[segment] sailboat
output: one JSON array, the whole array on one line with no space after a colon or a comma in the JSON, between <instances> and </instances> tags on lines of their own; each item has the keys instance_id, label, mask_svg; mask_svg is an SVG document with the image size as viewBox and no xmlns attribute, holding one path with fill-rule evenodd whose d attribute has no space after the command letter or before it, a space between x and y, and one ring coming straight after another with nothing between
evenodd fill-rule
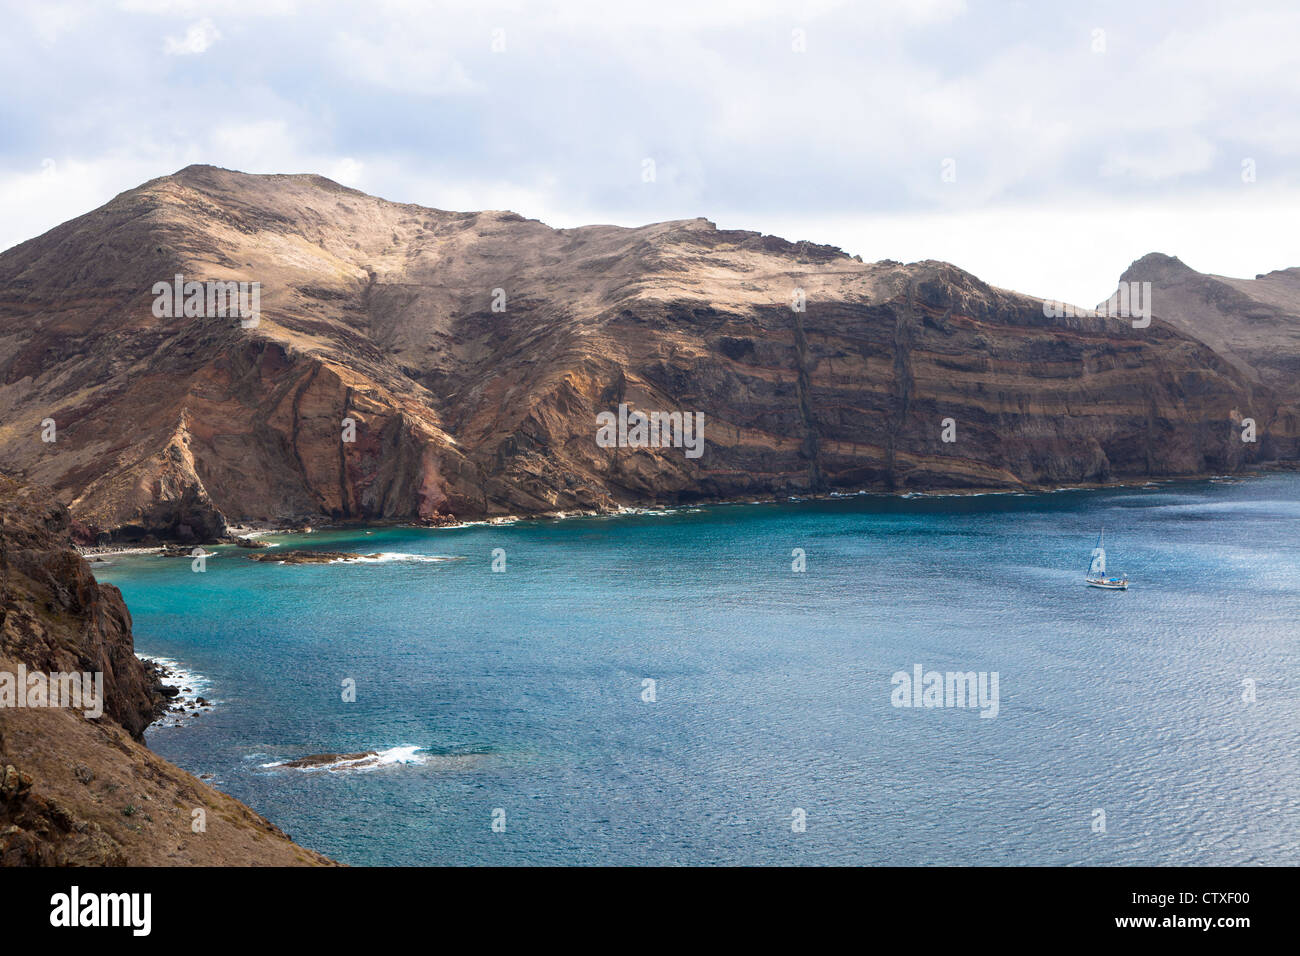
<instances>
[{"instance_id":1,"label":"sailboat","mask_svg":"<svg viewBox=\"0 0 1300 956\"><path fill-rule=\"evenodd\" d=\"M1090 566L1084 582L1089 586L1107 589L1127 590L1128 586L1128 578L1126 574L1120 577L1111 577L1107 575L1106 564L1106 556L1103 544L1104 527L1099 534L1097 545L1092 552Z\"/></svg>"}]
</instances>

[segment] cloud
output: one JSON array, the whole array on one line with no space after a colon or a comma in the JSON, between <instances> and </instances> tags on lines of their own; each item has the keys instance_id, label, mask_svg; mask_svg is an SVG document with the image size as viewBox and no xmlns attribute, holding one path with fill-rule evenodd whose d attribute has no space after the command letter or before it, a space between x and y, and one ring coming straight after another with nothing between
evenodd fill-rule
<instances>
[{"instance_id":1,"label":"cloud","mask_svg":"<svg viewBox=\"0 0 1300 956\"><path fill-rule=\"evenodd\" d=\"M304 10L304 4L299 0L117 0L120 10L127 12L173 17L187 17L216 14L223 17L229 16L243 18L293 15ZM313 7L315 3L308 3L306 7Z\"/></svg>"},{"instance_id":2,"label":"cloud","mask_svg":"<svg viewBox=\"0 0 1300 956\"><path fill-rule=\"evenodd\" d=\"M323 175L341 184L361 189L364 185L364 164L350 157L345 157L337 161L333 162L324 170Z\"/></svg>"},{"instance_id":3,"label":"cloud","mask_svg":"<svg viewBox=\"0 0 1300 956\"><path fill-rule=\"evenodd\" d=\"M331 56L349 75L362 82L387 91L426 96L434 96L469 92L473 87L462 66L455 58L440 51L436 43L423 44L414 42L408 30L415 30L417 35L430 29L428 24L419 24L406 28L396 27L382 36L369 36L342 31L337 32L331 43Z\"/></svg>"},{"instance_id":4,"label":"cloud","mask_svg":"<svg viewBox=\"0 0 1300 956\"><path fill-rule=\"evenodd\" d=\"M1212 169L1217 158L1213 144L1205 137L1184 135L1171 137L1146 148L1137 148L1124 144L1117 144L1109 147L1099 173L1105 177L1129 177L1152 182L1176 178Z\"/></svg>"},{"instance_id":5,"label":"cloud","mask_svg":"<svg viewBox=\"0 0 1300 956\"><path fill-rule=\"evenodd\" d=\"M256 172L319 172L388 198L444 208L506 208L562 226L592 221L629 224L702 215L728 225L844 244L868 257L943 257L1020 289L1086 302L1098 299L1129 260L1097 250L1161 245L1143 234L1183 209L1238 210L1246 223L1243 188L1271 196L1284 212L1300 189L1300 118L1290 106L1300 92L1300 13L1282 0L1245 0L1228 8L1202 0L1178 4L1099 0L1085 9L1034 4L874 3L857 0L661 0L649 5L578 0L548 9L514 0L438 5L402 0L297 5L294 0L123 0L117 8L65 0L54 6L16 5L0 38L0 81L25 92L0 106L0 247L29 237L148 179L199 161ZM1201 266L1215 272L1252 257L1271 269L1273 243L1300 254L1283 234L1231 228L1230 218L1210 229L1180 219L1185 245L1205 245ZM1057 216L1081 222L1078 209L1149 209L1118 239L1101 226L1056 265L1032 223ZM68 188L22 194L50 157ZM1241 183L1244 158L1255 160L1258 183ZM1106 52L1092 52L1093 29L1106 30ZM645 158L655 161L654 182L641 178ZM491 40L504 29L506 50L494 54ZM802 53L791 43L795 28L807 38ZM1079 290L1061 287L1072 268ZM941 175L950 157L957 176Z\"/></svg>"},{"instance_id":6,"label":"cloud","mask_svg":"<svg viewBox=\"0 0 1300 956\"><path fill-rule=\"evenodd\" d=\"M164 44L164 52L171 56L196 55L205 53L222 35L213 22L207 18L203 18L188 27L182 38L167 37Z\"/></svg>"},{"instance_id":7,"label":"cloud","mask_svg":"<svg viewBox=\"0 0 1300 956\"><path fill-rule=\"evenodd\" d=\"M32 5L25 11L29 19L36 37L42 46L49 47L54 45L62 35L76 29L85 19L83 5L79 3L52 2Z\"/></svg>"},{"instance_id":8,"label":"cloud","mask_svg":"<svg viewBox=\"0 0 1300 956\"><path fill-rule=\"evenodd\" d=\"M869 261L889 258L905 261L940 259L966 269L992 285L1036 296L1090 306L1112 294L1121 272L1133 261L1152 251L1175 255L1198 271L1245 278L1300 263L1294 232L1295 213L1300 206L1300 189L1275 189L1259 184L1245 185L1238 179L1233 192L1195 191L1176 197L1156 197L1148 200L1068 201L1046 208L1036 204L1009 204L956 212L902 213L877 216L826 216L813 221L801 217L772 219L763 228L790 239L809 239L834 244ZM724 217L718 226L736 228L753 224Z\"/></svg>"}]
</instances>

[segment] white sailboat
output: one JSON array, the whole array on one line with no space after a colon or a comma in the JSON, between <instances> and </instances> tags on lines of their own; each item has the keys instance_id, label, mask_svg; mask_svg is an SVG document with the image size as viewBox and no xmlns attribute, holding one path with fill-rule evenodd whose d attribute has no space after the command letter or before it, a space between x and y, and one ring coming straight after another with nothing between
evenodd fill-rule
<instances>
[{"instance_id":1,"label":"white sailboat","mask_svg":"<svg viewBox=\"0 0 1300 956\"><path fill-rule=\"evenodd\" d=\"M1092 552L1090 565L1085 581L1088 586L1109 589L1127 590L1128 585L1128 576L1112 577L1107 575L1106 562L1106 555L1103 544L1104 527L1099 535L1097 545Z\"/></svg>"}]
</instances>

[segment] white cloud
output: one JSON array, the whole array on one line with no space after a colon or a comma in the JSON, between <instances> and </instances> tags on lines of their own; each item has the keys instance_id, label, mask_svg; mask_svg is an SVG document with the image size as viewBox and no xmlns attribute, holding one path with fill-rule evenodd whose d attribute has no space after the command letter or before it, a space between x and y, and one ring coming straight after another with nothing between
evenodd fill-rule
<instances>
[{"instance_id":1,"label":"white cloud","mask_svg":"<svg viewBox=\"0 0 1300 956\"><path fill-rule=\"evenodd\" d=\"M75 29L85 20L87 11L84 4L79 2L51 2L29 5L24 11L42 45L48 47L54 45L62 35Z\"/></svg>"},{"instance_id":2,"label":"white cloud","mask_svg":"<svg viewBox=\"0 0 1300 956\"><path fill-rule=\"evenodd\" d=\"M27 170L11 171L0 176L0 250L36 236L61 223L81 215L105 203L115 195L158 175L156 168L144 162L121 156L102 156L90 161L78 158L55 159L47 157Z\"/></svg>"},{"instance_id":3,"label":"white cloud","mask_svg":"<svg viewBox=\"0 0 1300 956\"><path fill-rule=\"evenodd\" d=\"M1036 205L1007 205L972 211L767 221L762 228L790 239L808 239L835 244L867 261L889 258L904 261L935 259L951 262L993 285L1044 298L1091 306L1109 296L1125 267L1150 251L1174 255L1198 271L1246 278L1300 263L1300 245L1295 237L1295 214L1300 205L1300 189L1268 189L1239 183L1231 194L1196 192L1173 198L1101 202L1073 199L1046 208ZM719 226L754 229L754 224L728 216Z\"/></svg>"},{"instance_id":4,"label":"white cloud","mask_svg":"<svg viewBox=\"0 0 1300 956\"><path fill-rule=\"evenodd\" d=\"M434 96L469 92L473 87L461 64L452 56L439 50L435 37L429 35L426 42L420 42L421 36L442 26L442 21L428 22L418 21L403 27L397 27L383 36L372 37L345 31L338 31L332 41L332 57L348 74L361 81L389 91Z\"/></svg>"},{"instance_id":5,"label":"white cloud","mask_svg":"<svg viewBox=\"0 0 1300 956\"><path fill-rule=\"evenodd\" d=\"M1300 118L1292 107L1300 88L1300 13L1281 0L1243 0L1229 8L1194 0L1186 8L1102 0L1085 11L1034 4L870 3L857 0L674 0L625 4L580 0L549 9L515 0L432 6L415 0L372 0L364 10L323 0L294 11L298 0L123 0L115 10L74 0L59 0L39 17L18 5L0 39L0 83L25 92L8 104L0 158L0 248L43 231L147 179L198 161L254 172L317 172L390 199L454 209L509 208L558 226L707 216L723 225L835 243L871 258L944 258L1000 285L1088 303L1098 300L1132 258L1158 248L1208 271L1257 271L1300 262L1300 246L1275 222L1296 212L1300 185ZM240 52L227 71L191 59L216 41ZM31 179L54 157L60 189ZM497 26L507 30L507 52L493 55L489 39ZM1090 52L1091 30L1107 29L1107 53ZM807 53L791 51L791 28L807 30ZM1241 159L1255 160L1259 182L1241 183ZM159 35L189 61L158 56ZM942 181L940 162L956 159L957 181ZM640 180L645 156L656 160L656 182Z\"/></svg>"},{"instance_id":6,"label":"white cloud","mask_svg":"<svg viewBox=\"0 0 1300 956\"><path fill-rule=\"evenodd\" d=\"M350 157L346 157L334 162L324 171L323 175L339 183L356 188L362 188L364 184L364 164Z\"/></svg>"},{"instance_id":7,"label":"white cloud","mask_svg":"<svg viewBox=\"0 0 1300 956\"><path fill-rule=\"evenodd\" d=\"M196 55L205 53L222 35L210 18L203 18L188 27L182 38L167 37L164 44L164 52L170 56Z\"/></svg>"},{"instance_id":8,"label":"white cloud","mask_svg":"<svg viewBox=\"0 0 1300 956\"><path fill-rule=\"evenodd\" d=\"M289 15L302 10L302 3L298 0L119 0L119 8L125 12L164 16L185 17L215 14L224 17L281 16Z\"/></svg>"},{"instance_id":9,"label":"white cloud","mask_svg":"<svg viewBox=\"0 0 1300 956\"><path fill-rule=\"evenodd\" d=\"M1154 147L1144 150L1121 144L1109 147L1100 169L1101 175L1107 177L1130 177L1141 180L1154 181L1173 179L1187 174L1209 170L1217 159L1214 145L1203 137L1185 135L1174 137Z\"/></svg>"}]
</instances>

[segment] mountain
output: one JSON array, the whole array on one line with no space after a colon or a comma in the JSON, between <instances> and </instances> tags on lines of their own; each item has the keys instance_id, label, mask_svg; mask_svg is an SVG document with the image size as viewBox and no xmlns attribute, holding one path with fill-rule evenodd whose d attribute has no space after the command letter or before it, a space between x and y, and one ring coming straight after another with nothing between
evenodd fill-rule
<instances>
[{"instance_id":1,"label":"mountain","mask_svg":"<svg viewBox=\"0 0 1300 956\"><path fill-rule=\"evenodd\" d=\"M247 807L152 753L142 742L143 731L165 699L142 661L134 655L130 616L116 587L96 582L87 563L72 548L70 515L48 492L0 476L0 672L7 675L97 672L103 674L103 717L90 720L82 709L13 706L12 699L0 707L0 865L323 865L332 861L300 846ZM203 828L196 830L196 810L202 810Z\"/></svg>"},{"instance_id":2,"label":"mountain","mask_svg":"<svg viewBox=\"0 0 1300 956\"><path fill-rule=\"evenodd\" d=\"M1252 280L1198 273L1177 258L1154 252L1135 261L1120 278L1122 282L1152 282L1153 310L1182 331L1205 342L1255 380L1269 386L1293 405L1300 400L1300 268L1291 268L1258 275Z\"/></svg>"},{"instance_id":3,"label":"mountain","mask_svg":"<svg viewBox=\"0 0 1300 956\"><path fill-rule=\"evenodd\" d=\"M81 540L212 540L231 522L283 522L316 516L429 521L842 490L1010 489L1233 471L1297 454L1297 421L1279 412L1278 388L1167 319L1137 330L1125 319L1046 317L1041 300L992 287L946 262L861 262L832 247L716 227L706 220L556 229L509 212L452 213L379 199L313 175L252 175L196 165L123 193L104 206L0 255L0 463L56 490L71 506ZM260 321L156 315L154 287L180 274L188 279L260 282ZM598 414L634 409L702 413L705 449L605 447L597 442ZM1239 441L1242 417L1260 422L1259 443Z\"/></svg>"}]
</instances>

